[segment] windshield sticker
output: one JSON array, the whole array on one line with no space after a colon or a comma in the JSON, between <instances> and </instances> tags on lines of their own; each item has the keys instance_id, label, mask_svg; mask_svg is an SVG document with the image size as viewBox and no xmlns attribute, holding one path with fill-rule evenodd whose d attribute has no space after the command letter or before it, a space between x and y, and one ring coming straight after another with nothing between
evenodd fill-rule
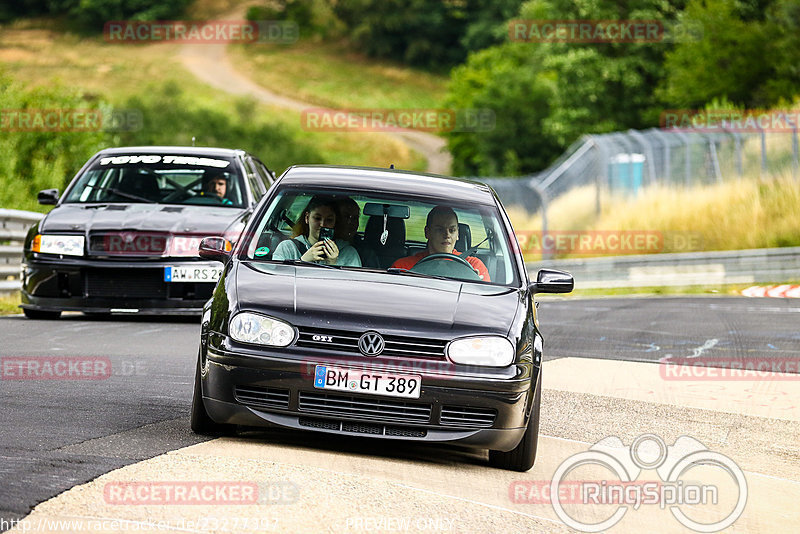
<instances>
[{"instance_id":1,"label":"windshield sticker","mask_svg":"<svg viewBox=\"0 0 800 534\"><path fill-rule=\"evenodd\" d=\"M100 165L111 165L134 164L138 163L153 164L161 162L167 164L201 166L208 167L225 168L230 165L230 161L207 158L188 156L179 156L169 155L165 156L155 155L125 155L121 156L100 158Z\"/></svg>"},{"instance_id":2,"label":"windshield sticker","mask_svg":"<svg viewBox=\"0 0 800 534\"><path fill-rule=\"evenodd\" d=\"M268 255L270 251L269 247L261 247L255 250L255 256L263 256Z\"/></svg>"}]
</instances>

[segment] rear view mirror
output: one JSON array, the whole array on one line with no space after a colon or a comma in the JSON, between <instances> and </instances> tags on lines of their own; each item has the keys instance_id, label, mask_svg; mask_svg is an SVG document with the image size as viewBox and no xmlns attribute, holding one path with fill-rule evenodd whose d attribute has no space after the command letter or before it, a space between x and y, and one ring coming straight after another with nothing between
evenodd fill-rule
<instances>
[{"instance_id":1,"label":"rear view mirror","mask_svg":"<svg viewBox=\"0 0 800 534\"><path fill-rule=\"evenodd\" d=\"M395 218L406 219L410 218L410 210L408 206L404 205L396 205L373 203L369 202L364 205L363 214L369 216L382 216L387 215L388 217Z\"/></svg>"},{"instance_id":2,"label":"rear view mirror","mask_svg":"<svg viewBox=\"0 0 800 534\"><path fill-rule=\"evenodd\" d=\"M59 189L47 189L39 191L37 198L39 204L44 205L53 205L57 204L59 197Z\"/></svg>"},{"instance_id":3,"label":"rear view mirror","mask_svg":"<svg viewBox=\"0 0 800 534\"><path fill-rule=\"evenodd\" d=\"M534 293L570 293L574 287L574 277L569 273L562 271L547 269L542 269L538 272L536 282L530 284L529 289Z\"/></svg>"},{"instance_id":4,"label":"rear view mirror","mask_svg":"<svg viewBox=\"0 0 800 534\"><path fill-rule=\"evenodd\" d=\"M199 247L199 256L202 258L215 261L226 262L230 256L232 249L232 243L223 237L214 236L212 237L206 237L201 240Z\"/></svg>"}]
</instances>

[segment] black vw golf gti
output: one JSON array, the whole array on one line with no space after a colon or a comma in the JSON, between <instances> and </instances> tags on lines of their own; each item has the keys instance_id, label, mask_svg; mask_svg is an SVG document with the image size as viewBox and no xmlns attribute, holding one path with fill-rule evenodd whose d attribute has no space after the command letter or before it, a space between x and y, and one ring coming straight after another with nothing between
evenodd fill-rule
<instances>
[{"instance_id":1,"label":"black vw golf gti","mask_svg":"<svg viewBox=\"0 0 800 534\"><path fill-rule=\"evenodd\" d=\"M270 426L386 439L449 442L488 450L492 466L527 471L535 461L540 409L543 341L538 329L534 293L570 293L574 281L568 273L543 269L531 283L508 218L495 193L484 184L393 170L321 166L299 166L288 169L263 199L233 250L223 237L208 237L200 243L200 256L225 264L212 298L204 309L191 419L192 429L200 433L233 432L235 425Z\"/></svg>"},{"instance_id":2,"label":"black vw golf gti","mask_svg":"<svg viewBox=\"0 0 800 534\"><path fill-rule=\"evenodd\" d=\"M186 147L129 147L103 150L92 157L78 173L60 198L56 189L39 192L39 203L55 206L48 215L29 230L24 246L21 301L25 315L31 318L55 318L67 310L98 314L119 313L147 313L200 314L222 269L218 263L201 260L197 255L200 238L211 235L225 236L236 241L253 209L274 180L273 174L255 157L241 150Z\"/></svg>"}]
</instances>

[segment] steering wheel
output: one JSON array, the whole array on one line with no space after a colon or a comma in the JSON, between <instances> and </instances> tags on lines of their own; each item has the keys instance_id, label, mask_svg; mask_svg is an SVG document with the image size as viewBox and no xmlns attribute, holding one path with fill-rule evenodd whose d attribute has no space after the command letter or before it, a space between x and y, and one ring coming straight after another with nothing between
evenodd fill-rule
<instances>
[{"instance_id":1,"label":"steering wheel","mask_svg":"<svg viewBox=\"0 0 800 534\"><path fill-rule=\"evenodd\" d=\"M423 274L427 274L449 276L465 279L474 280L480 280L480 276L475 271L471 264L462 257L454 254L446 253L435 253L427 256L421 259L409 270L415 272L419 272ZM429 264L427 268L418 268L424 264L435 261L438 265ZM462 274L457 271L465 271L465 268L469 271ZM456 273L452 273L455 269Z\"/></svg>"}]
</instances>

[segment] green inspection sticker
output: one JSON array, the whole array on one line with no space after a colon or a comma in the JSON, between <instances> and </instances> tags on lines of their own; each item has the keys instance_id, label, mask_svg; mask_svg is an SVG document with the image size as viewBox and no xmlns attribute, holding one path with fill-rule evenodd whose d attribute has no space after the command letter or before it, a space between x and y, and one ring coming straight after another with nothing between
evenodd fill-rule
<instances>
[{"instance_id":1,"label":"green inspection sticker","mask_svg":"<svg viewBox=\"0 0 800 534\"><path fill-rule=\"evenodd\" d=\"M255 256L261 256L268 255L270 251L269 247L261 247L255 250Z\"/></svg>"}]
</instances>

